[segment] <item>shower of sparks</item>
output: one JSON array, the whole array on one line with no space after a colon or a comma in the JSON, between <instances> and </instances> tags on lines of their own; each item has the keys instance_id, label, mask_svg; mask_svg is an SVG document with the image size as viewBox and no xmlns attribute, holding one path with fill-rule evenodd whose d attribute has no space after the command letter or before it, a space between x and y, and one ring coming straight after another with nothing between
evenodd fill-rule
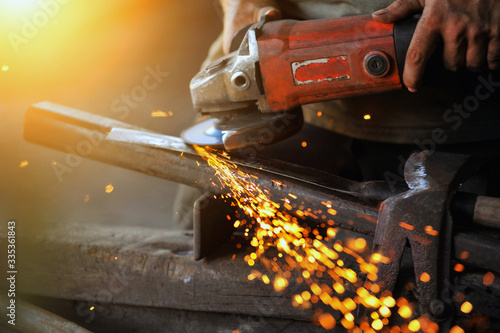
<instances>
[{"instance_id":1,"label":"shower of sparks","mask_svg":"<svg viewBox=\"0 0 500 333\"><path fill-rule=\"evenodd\" d=\"M338 230L332 227L335 223L329 219L328 225L322 224L326 230L326 235L321 236L319 231L300 224L299 219L304 216L315 217L317 215L324 219L333 218L337 213L330 202L322 202L327 212L307 210L302 203L299 207L294 201L297 197L292 194L287 195L278 203L270 199L269 191L255 184L253 180L255 176L244 173L231 161L227 153L195 146L196 150L214 170L221 184L231 193L223 197L234 201L233 205L243 211L246 216L239 216L237 221L231 221L235 228L245 228L245 234L254 250L244 258L249 266L254 266L258 260L270 273L265 273L254 270L248 275L248 280L260 279L263 283L272 285L277 292L286 290L294 272L298 283L305 283L308 289L292 297L292 306L304 309L311 308L314 303L322 303L341 314L340 324L347 329L362 332L371 332L389 327L389 318L397 314L408 322L398 329L413 331L438 332L439 326L424 316L414 318L414 304L401 297L395 300L388 291L379 296L380 288L375 282L377 278L376 262L388 263L389 259L377 253L373 254L366 259L359 253L366 253L367 242L361 238L342 241L336 240L332 248L323 242L334 239ZM325 329L332 329L338 324L333 315L318 308L313 319ZM353 269L344 266L344 262L338 255L342 252L355 259L363 276L359 276ZM365 319L355 319L358 308L365 308L368 315ZM346 296L346 289L355 291L352 297ZM332 283L324 283L322 277L332 278Z\"/></svg>"}]
</instances>

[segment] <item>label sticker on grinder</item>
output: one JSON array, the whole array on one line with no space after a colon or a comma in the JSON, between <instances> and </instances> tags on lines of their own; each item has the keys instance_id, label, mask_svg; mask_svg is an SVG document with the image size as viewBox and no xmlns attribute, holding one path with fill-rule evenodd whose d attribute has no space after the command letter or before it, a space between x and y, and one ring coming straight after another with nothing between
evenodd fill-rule
<instances>
[{"instance_id":1,"label":"label sticker on grinder","mask_svg":"<svg viewBox=\"0 0 500 333\"><path fill-rule=\"evenodd\" d=\"M325 82L341 81L351 79L350 74L348 58L347 56L334 56L336 57L314 59L291 63L294 81L296 85L302 85L315 84Z\"/></svg>"}]
</instances>

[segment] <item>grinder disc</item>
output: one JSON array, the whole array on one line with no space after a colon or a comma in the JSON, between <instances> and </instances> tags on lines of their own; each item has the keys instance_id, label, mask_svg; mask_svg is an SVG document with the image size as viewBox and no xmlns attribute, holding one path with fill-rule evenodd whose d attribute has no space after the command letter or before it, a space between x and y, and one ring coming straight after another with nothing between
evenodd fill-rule
<instances>
[{"instance_id":1,"label":"grinder disc","mask_svg":"<svg viewBox=\"0 0 500 333\"><path fill-rule=\"evenodd\" d=\"M195 145L204 146L223 146L223 132L215 127L218 121L217 119L207 119L185 130L181 134L181 138L187 143Z\"/></svg>"}]
</instances>

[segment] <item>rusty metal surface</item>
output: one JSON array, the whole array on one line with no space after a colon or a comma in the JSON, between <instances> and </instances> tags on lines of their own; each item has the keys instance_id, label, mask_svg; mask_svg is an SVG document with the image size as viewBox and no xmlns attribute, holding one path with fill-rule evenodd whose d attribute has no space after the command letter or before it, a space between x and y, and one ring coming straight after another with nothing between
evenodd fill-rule
<instances>
[{"instance_id":1,"label":"rusty metal surface","mask_svg":"<svg viewBox=\"0 0 500 333\"><path fill-rule=\"evenodd\" d=\"M451 244L452 240L452 220L448 209L450 204L452 194L457 190L461 180L460 175L470 156L435 152L426 151L413 155L409 158L405 166L405 179L410 189L383 202L380 213L374 240L374 252L378 252L390 259L389 263L378 263L379 270L377 283L384 289L393 290L397 279L402 253L408 241L412 251L415 274L415 279L419 296L419 308L421 314L432 313L431 301L438 300L445 281L449 281ZM438 316L443 313L434 313Z\"/></svg>"}]
</instances>

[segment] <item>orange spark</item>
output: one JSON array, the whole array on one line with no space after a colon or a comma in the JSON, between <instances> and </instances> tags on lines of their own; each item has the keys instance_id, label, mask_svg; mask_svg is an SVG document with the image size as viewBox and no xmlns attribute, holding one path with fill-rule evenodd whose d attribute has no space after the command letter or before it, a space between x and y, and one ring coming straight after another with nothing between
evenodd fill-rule
<instances>
[{"instance_id":1,"label":"orange spark","mask_svg":"<svg viewBox=\"0 0 500 333\"><path fill-rule=\"evenodd\" d=\"M420 275L420 280L425 283L429 282L431 279L430 275L427 273L425 272Z\"/></svg>"},{"instance_id":2,"label":"orange spark","mask_svg":"<svg viewBox=\"0 0 500 333\"><path fill-rule=\"evenodd\" d=\"M453 326L449 331L449 333L464 333L464 331L461 327L457 326Z\"/></svg>"},{"instance_id":3,"label":"orange spark","mask_svg":"<svg viewBox=\"0 0 500 333\"><path fill-rule=\"evenodd\" d=\"M29 165L29 162L27 160L23 160L25 161L20 162L19 167L22 168L23 168Z\"/></svg>"},{"instance_id":4,"label":"orange spark","mask_svg":"<svg viewBox=\"0 0 500 333\"><path fill-rule=\"evenodd\" d=\"M318 320L321 326L325 329L329 330L333 329L336 325L336 322L332 315L328 313L324 313L319 316Z\"/></svg>"},{"instance_id":5,"label":"orange spark","mask_svg":"<svg viewBox=\"0 0 500 333\"><path fill-rule=\"evenodd\" d=\"M166 117L168 116L166 112L159 110L155 110L157 111L152 111L151 113L151 117Z\"/></svg>"},{"instance_id":6,"label":"orange spark","mask_svg":"<svg viewBox=\"0 0 500 333\"><path fill-rule=\"evenodd\" d=\"M401 227L410 231L414 230L414 226L408 224L404 222L400 222L399 225Z\"/></svg>"},{"instance_id":7,"label":"orange spark","mask_svg":"<svg viewBox=\"0 0 500 333\"><path fill-rule=\"evenodd\" d=\"M425 227L425 232L430 235L433 236L437 236L439 234L438 231L434 230L432 226L429 225Z\"/></svg>"},{"instance_id":8,"label":"orange spark","mask_svg":"<svg viewBox=\"0 0 500 333\"><path fill-rule=\"evenodd\" d=\"M419 321L415 319L416 320L412 320L408 325L408 329L413 332L416 332L420 330L420 325Z\"/></svg>"},{"instance_id":9,"label":"orange spark","mask_svg":"<svg viewBox=\"0 0 500 333\"><path fill-rule=\"evenodd\" d=\"M109 194L109 193L113 192L114 188L114 187L111 183L107 185L106 184L105 191L105 192Z\"/></svg>"},{"instance_id":10,"label":"orange spark","mask_svg":"<svg viewBox=\"0 0 500 333\"><path fill-rule=\"evenodd\" d=\"M467 301L468 302L464 302L461 306L460 310L464 313L468 314L469 313L472 311L473 307L471 303Z\"/></svg>"},{"instance_id":11,"label":"orange spark","mask_svg":"<svg viewBox=\"0 0 500 333\"><path fill-rule=\"evenodd\" d=\"M484 275L483 280L483 284L486 285L490 285L494 282L495 276L492 272L488 272Z\"/></svg>"}]
</instances>

